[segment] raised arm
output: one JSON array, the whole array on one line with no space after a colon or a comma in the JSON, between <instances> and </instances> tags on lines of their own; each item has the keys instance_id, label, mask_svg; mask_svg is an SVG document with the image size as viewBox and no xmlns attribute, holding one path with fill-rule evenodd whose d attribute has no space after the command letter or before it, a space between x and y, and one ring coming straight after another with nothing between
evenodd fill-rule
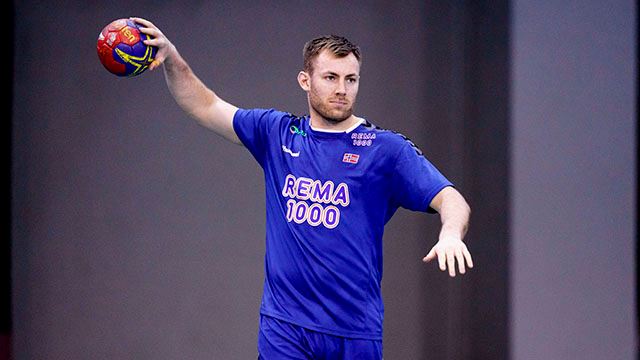
<instances>
[{"instance_id":1,"label":"raised arm","mask_svg":"<svg viewBox=\"0 0 640 360\"><path fill-rule=\"evenodd\" d=\"M438 242L422 260L428 262L437 258L440 270L444 271L448 269L449 275L453 278L456 274L456 262L458 266L458 273L463 274L466 272L465 263L468 268L474 267L471 255L463 241L463 239L467 232L470 214L470 209L467 203L463 197L457 190L452 187L446 187L437 194L429 205L440 214L442 226Z\"/></svg>"},{"instance_id":2,"label":"raised arm","mask_svg":"<svg viewBox=\"0 0 640 360\"><path fill-rule=\"evenodd\" d=\"M237 144L241 143L233 128L233 117L238 108L221 99L217 94L205 85L194 73L188 64L182 57L176 48L160 30L150 21L140 18L132 18L143 27L139 30L153 38L144 43L158 47L158 52L154 61L148 69L153 70L164 64L164 74L170 92L180 107L203 126L212 130L226 139Z\"/></svg>"}]
</instances>

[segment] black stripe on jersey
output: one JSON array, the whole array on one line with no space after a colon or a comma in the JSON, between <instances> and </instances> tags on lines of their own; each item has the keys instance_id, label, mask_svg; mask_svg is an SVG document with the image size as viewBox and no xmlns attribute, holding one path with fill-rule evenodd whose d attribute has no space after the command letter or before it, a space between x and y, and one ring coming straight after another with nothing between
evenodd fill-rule
<instances>
[{"instance_id":1,"label":"black stripe on jersey","mask_svg":"<svg viewBox=\"0 0 640 360\"><path fill-rule=\"evenodd\" d=\"M391 130L382 128L369 122L368 120L364 120L366 121L361 125L368 129L369 130L384 131L388 131L399 136L409 144L416 152L419 156L423 156L424 158L424 155L421 149L406 136L401 133Z\"/></svg>"},{"instance_id":2,"label":"black stripe on jersey","mask_svg":"<svg viewBox=\"0 0 640 360\"><path fill-rule=\"evenodd\" d=\"M289 112L290 113L286 113L292 118L292 122L299 125L305 117L306 116L299 116Z\"/></svg>"}]
</instances>

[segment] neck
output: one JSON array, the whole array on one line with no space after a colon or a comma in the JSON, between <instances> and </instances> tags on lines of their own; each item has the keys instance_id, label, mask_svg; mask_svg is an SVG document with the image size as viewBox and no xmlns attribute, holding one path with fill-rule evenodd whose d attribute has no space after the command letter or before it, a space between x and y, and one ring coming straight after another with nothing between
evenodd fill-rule
<instances>
[{"instance_id":1,"label":"neck","mask_svg":"<svg viewBox=\"0 0 640 360\"><path fill-rule=\"evenodd\" d=\"M315 129L321 130L336 131L345 131L353 127L357 123L361 122L362 119L353 115L342 121L338 122L327 119L316 113L312 111L310 118L310 122L311 126Z\"/></svg>"}]
</instances>

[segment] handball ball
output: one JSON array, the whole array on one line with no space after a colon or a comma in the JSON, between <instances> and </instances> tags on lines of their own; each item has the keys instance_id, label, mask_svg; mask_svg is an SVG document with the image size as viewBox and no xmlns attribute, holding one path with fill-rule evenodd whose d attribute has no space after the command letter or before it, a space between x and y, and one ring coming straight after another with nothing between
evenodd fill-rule
<instances>
[{"instance_id":1,"label":"handball ball","mask_svg":"<svg viewBox=\"0 0 640 360\"><path fill-rule=\"evenodd\" d=\"M110 72L118 76L126 76L130 77L139 75L144 72L153 61L157 52L157 47L145 45L143 41L151 38L146 34L139 32L139 25L130 19L118 19L105 26L99 35L97 42L97 52L102 65Z\"/></svg>"}]
</instances>

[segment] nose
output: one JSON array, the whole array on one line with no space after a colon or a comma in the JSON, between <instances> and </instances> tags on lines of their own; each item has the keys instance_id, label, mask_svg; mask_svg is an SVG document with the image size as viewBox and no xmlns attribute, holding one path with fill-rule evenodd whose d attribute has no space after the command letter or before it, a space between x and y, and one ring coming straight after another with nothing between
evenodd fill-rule
<instances>
[{"instance_id":1,"label":"nose","mask_svg":"<svg viewBox=\"0 0 640 360\"><path fill-rule=\"evenodd\" d=\"M346 80L341 80L336 83L338 83L335 91L336 93L336 95L346 95Z\"/></svg>"}]
</instances>

